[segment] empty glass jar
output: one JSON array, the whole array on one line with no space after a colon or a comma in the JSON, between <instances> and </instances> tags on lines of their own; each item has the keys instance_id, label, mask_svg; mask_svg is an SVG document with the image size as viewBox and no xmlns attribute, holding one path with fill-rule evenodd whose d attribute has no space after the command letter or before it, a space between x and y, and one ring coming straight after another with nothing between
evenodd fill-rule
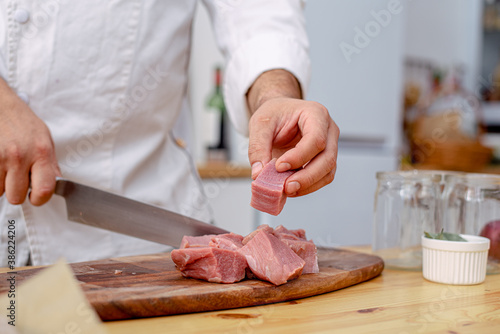
<instances>
[{"instance_id":1,"label":"empty glass jar","mask_svg":"<svg viewBox=\"0 0 500 334\"><path fill-rule=\"evenodd\" d=\"M487 223L500 220L500 175L486 174L476 174L469 173L461 175L449 175L445 177L445 187L443 203L443 226L446 232L464 234L479 235ZM500 259L495 259L490 257L488 261L487 274L500 273ZM491 242L490 248L496 246Z\"/></svg>"},{"instance_id":2,"label":"empty glass jar","mask_svg":"<svg viewBox=\"0 0 500 334\"><path fill-rule=\"evenodd\" d=\"M375 196L374 211L374 224L372 248L373 252L383 258L386 267L411 270L421 270L422 262L421 237L424 231L437 232L441 229L441 218L440 203L442 192L441 182L442 178L442 172L436 171L394 171L392 172L380 172L376 174L378 183Z\"/></svg>"}]
</instances>

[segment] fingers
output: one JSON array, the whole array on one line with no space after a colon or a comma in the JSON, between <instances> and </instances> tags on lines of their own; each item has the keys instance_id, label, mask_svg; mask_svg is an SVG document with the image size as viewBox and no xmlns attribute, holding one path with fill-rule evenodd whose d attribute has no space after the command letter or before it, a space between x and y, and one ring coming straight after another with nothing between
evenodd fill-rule
<instances>
[{"instance_id":1,"label":"fingers","mask_svg":"<svg viewBox=\"0 0 500 334\"><path fill-rule=\"evenodd\" d=\"M31 181L30 202L34 205L40 205L46 203L50 198L54 192L56 176L60 176L60 172L55 155L54 146L48 131L42 123L39 128L35 128L31 136L27 134L22 135L17 138L13 135L10 136L8 141L1 142L0 149L0 195L5 194L7 201L14 205L22 204L25 200L29 190Z\"/></svg>"},{"instance_id":2,"label":"fingers","mask_svg":"<svg viewBox=\"0 0 500 334\"><path fill-rule=\"evenodd\" d=\"M29 188L29 168L23 162L22 157L22 153L13 149L11 149L9 153L8 162L6 166L7 168L5 178L5 191L6 197L9 202L14 205L21 204L23 203Z\"/></svg>"},{"instance_id":3,"label":"fingers","mask_svg":"<svg viewBox=\"0 0 500 334\"><path fill-rule=\"evenodd\" d=\"M30 160L24 154L12 153L9 157L8 162L4 165L7 171L4 178L1 178L0 185L0 189L3 192L5 186L5 192L8 201L12 204L17 205L23 203L30 187L30 178L31 180L30 202L34 205L41 205L47 202L53 194L55 187L55 179L60 173L58 167L54 169L54 163L55 159L50 148L45 153L39 154L35 161L31 167L26 163ZM3 180L5 180L5 185L3 184Z\"/></svg>"},{"instance_id":4,"label":"fingers","mask_svg":"<svg viewBox=\"0 0 500 334\"><path fill-rule=\"evenodd\" d=\"M337 146L339 131L335 123L331 121L328 132L325 149L322 151L315 157L303 168L288 178L285 187L286 194L291 197L302 196L315 191L332 182L336 173L337 163Z\"/></svg>"},{"instance_id":5,"label":"fingers","mask_svg":"<svg viewBox=\"0 0 500 334\"><path fill-rule=\"evenodd\" d=\"M298 121L298 126L300 129L302 136L300 140L295 146L284 153L277 161L276 168L280 172L292 169L297 169L302 167L311 160L326 149L329 138L329 128L332 122L327 109L319 103L309 102L307 112L303 112Z\"/></svg>"},{"instance_id":6,"label":"fingers","mask_svg":"<svg viewBox=\"0 0 500 334\"><path fill-rule=\"evenodd\" d=\"M306 188L307 187L302 187L297 190L291 188L289 189L293 191L292 192L288 197L297 197L306 195L316 191L329 184L333 181L335 176L337 167L335 165L334 169L318 181L314 183L310 186ZM288 181L287 183L287 188L288 186ZM298 181L295 181L296 182L298 183Z\"/></svg>"},{"instance_id":7,"label":"fingers","mask_svg":"<svg viewBox=\"0 0 500 334\"><path fill-rule=\"evenodd\" d=\"M273 124L274 120L265 113L255 113L250 120L249 127L249 147L248 151L249 161L252 167L252 179L256 179L265 164L266 164L271 160L272 154L272 145L274 137L274 133L275 125Z\"/></svg>"},{"instance_id":8,"label":"fingers","mask_svg":"<svg viewBox=\"0 0 500 334\"><path fill-rule=\"evenodd\" d=\"M249 159L252 166L252 178L256 179L263 165L270 161L272 157L279 157L276 163L276 169L280 172L293 169L300 169L287 180L285 187L285 193L289 196L293 197L305 195L315 191L332 182L336 173L337 147L339 135L339 129L331 118L327 109L319 103L294 99L274 99L263 104L250 121Z\"/></svg>"},{"instance_id":9,"label":"fingers","mask_svg":"<svg viewBox=\"0 0 500 334\"><path fill-rule=\"evenodd\" d=\"M51 197L54 192L56 183L56 177L61 175L54 152L54 146L52 141L49 136L44 142L39 142L35 149L35 155L36 159L31 167L31 184L30 201L33 205L38 206L46 203Z\"/></svg>"},{"instance_id":10,"label":"fingers","mask_svg":"<svg viewBox=\"0 0 500 334\"><path fill-rule=\"evenodd\" d=\"M0 168L0 196L2 196L4 194L5 190L5 173L2 168L1 170Z\"/></svg>"},{"instance_id":11,"label":"fingers","mask_svg":"<svg viewBox=\"0 0 500 334\"><path fill-rule=\"evenodd\" d=\"M36 206L44 204L50 199L55 189L57 172L52 166L51 164L45 161L38 161L32 166L31 173L31 190L29 198L31 203Z\"/></svg>"}]
</instances>

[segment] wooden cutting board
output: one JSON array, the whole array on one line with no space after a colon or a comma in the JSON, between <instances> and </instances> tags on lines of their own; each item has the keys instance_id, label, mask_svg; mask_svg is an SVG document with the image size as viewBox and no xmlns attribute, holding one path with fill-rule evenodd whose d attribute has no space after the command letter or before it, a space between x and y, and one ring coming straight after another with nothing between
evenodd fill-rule
<instances>
[{"instance_id":1,"label":"wooden cutting board","mask_svg":"<svg viewBox=\"0 0 500 334\"><path fill-rule=\"evenodd\" d=\"M147 317L226 309L267 304L312 296L344 288L370 279L380 274L384 266L382 259L373 255L331 248L318 248L318 254L320 273L303 275L297 279L277 287L270 283L258 280L246 280L231 284L220 284L182 277L171 260L169 253L117 258L70 264L73 270L91 304L103 320L112 320ZM18 271L16 279L18 283L33 276L43 268ZM8 290L7 274L0 274L0 293Z\"/></svg>"}]
</instances>

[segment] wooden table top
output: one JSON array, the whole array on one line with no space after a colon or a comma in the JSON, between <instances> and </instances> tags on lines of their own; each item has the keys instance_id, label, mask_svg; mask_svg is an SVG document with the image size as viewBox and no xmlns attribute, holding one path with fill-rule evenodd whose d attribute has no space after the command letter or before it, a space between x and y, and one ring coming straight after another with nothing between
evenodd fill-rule
<instances>
[{"instance_id":1,"label":"wooden table top","mask_svg":"<svg viewBox=\"0 0 500 334\"><path fill-rule=\"evenodd\" d=\"M488 275L483 284L468 286L446 285L426 281L420 272L402 271L385 269L381 275L369 281L337 291L309 298L269 305L228 310L152 318L106 322L105 325L110 334L163 333L328 333L334 332L345 333L493 333L500 333L500 275ZM369 252L368 247L356 248L348 247L352 250Z\"/></svg>"}]
</instances>

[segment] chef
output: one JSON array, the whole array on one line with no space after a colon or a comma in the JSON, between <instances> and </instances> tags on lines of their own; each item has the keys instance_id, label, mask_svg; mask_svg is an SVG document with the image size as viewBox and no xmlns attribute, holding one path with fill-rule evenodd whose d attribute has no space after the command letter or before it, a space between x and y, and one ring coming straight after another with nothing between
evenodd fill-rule
<instances>
[{"instance_id":1,"label":"chef","mask_svg":"<svg viewBox=\"0 0 500 334\"><path fill-rule=\"evenodd\" d=\"M166 208L207 222L211 219L195 168L186 149L178 144L179 129L187 125L183 121L189 113L186 92L192 21L198 0L157 0L86 1L58 0L0 0L0 196L0 266L7 266L8 225L15 225L16 265L47 265L62 257L72 262L168 250L165 246L67 221L63 199L54 195L55 178L59 176ZM249 136L249 160L252 166L252 178L256 177L265 163L278 156L277 169L283 171L308 165L287 180L286 193L290 196L303 196L333 181L336 165L338 129L324 106L314 102L302 100L309 80L308 42L304 28L303 3L298 0L234 0L220 1L204 0L211 17L217 42L227 61L224 80L224 95L231 120L239 131Z\"/></svg>"}]
</instances>

